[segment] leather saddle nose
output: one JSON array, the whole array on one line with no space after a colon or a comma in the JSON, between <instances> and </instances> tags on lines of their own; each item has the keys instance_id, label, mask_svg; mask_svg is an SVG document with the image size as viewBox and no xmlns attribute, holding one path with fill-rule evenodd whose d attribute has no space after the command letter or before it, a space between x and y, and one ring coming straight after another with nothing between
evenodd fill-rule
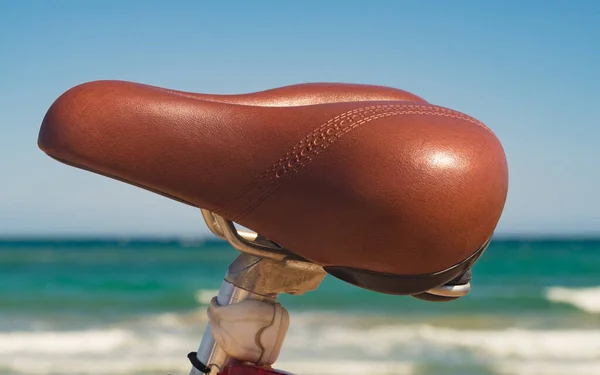
<instances>
[{"instance_id":1,"label":"leather saddle nose","mask_svg":"<svg viewBox=\"0 0 600 375\"><path fill-rule=\"evenodd\" d=\"M444 274L434 280L440 285L457 277L464 269L456 270L457 265L468 265L492 235L502 212L507 193L508 175L504 151L496 136L478 120L459 112L433 105L408 92L384 87L340 84L305 84L241 95L217 95L188 93L121 81L100 81L79 85L56 99L43 120L38 143L47 154L65 163L129 183L188 204L209 210L258 232L304 258L321 265L333 275L360 286L378 290L382 283L389 286L409 277L433 280L430 276ZM401 294L422 292L428 288L421 283L413 290L396 292Z\"/></svg>"}]
</instances>

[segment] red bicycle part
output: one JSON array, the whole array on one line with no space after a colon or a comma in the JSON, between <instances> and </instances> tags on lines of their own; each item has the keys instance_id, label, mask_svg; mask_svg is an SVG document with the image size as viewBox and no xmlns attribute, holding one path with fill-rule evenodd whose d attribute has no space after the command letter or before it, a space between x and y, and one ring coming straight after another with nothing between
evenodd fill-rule
<instances>
[{"instance_id":1,"label":"red bicycle part","mask_svg":"<svg viewBox=\"0 0 600 375\"><path fill-rule=\"evenodd\" d=\"M267 367L263 367L247 364L235 364L226 366L218 375L293 375L291 373Z\"/></svg>"}]
</instances>

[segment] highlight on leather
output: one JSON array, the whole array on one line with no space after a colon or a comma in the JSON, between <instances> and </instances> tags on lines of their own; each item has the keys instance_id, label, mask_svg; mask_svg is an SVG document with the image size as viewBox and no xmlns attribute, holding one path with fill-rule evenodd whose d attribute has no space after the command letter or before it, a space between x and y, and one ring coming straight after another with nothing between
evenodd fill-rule
<instances>
[{"instance_id":1,"label":"highlight on leather","mask_svg":"<svg viewBox=\"0 0 600 375\"><path fill-rule=\"evenodd\" d=\"M405 280L430 280L424 284L448 282L471 266L471 261L492 235L503 210L508 188L508 171L504 150L495 134L479 121L463 113L431 104L409 92L381 86L334 83L301 84L241 95L216 95L184 92L123 81L97 81L75 86L53 102L42 123L38 143L42 150L59 161L132 184L190 205L210 210L257 232L302 257L322 266L336 276L360 286L403 295L403 290L388 290L392 282L378 281L367 284L351 280L386 280L387 276ZM418 293L418 287L405 293Z\"/></svg>"}]
</instances>

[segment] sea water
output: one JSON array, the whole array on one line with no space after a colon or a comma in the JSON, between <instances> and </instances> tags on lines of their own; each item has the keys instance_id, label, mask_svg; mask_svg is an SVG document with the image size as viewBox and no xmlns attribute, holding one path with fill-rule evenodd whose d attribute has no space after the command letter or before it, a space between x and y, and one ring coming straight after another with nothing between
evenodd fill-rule
<instances>
[{"instance_id":1,"label":"sea water","mask_svg":"<svg viewBox=\"0 0 600 375\"><path fill-rule=\"evenodd\" d=\"M600 375L600 241L536 240L504 240L496 239L473 269L472 293L451 303L433 303L406 297L379 294L360 289L328 276L318 290L301 296L281 296L280 301L290 310L291 324L277 367L300 374L323 375L329 374L492 375ZM187 374L190 367L186 354L197 349L205 326L207 304L220 285L227 266L238 254L225 243L214 240L195 241L107 240L0 241L0 374L99 374Z\"/></svg>"}]
</instances>

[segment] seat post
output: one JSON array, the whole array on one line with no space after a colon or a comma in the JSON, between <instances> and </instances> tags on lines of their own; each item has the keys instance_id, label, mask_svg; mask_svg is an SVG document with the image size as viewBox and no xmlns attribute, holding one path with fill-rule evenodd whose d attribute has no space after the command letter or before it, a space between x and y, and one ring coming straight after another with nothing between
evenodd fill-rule
<instances>
[{"instance_id":1,"label":"seat post","mask_svg":"<svg viewBox=\"0 0 600 375\"><path fill-rule=\"evenodd\" d=\"M326 275L321 267L303 260L292 259L278 260L242 253L230 266L217 296L212 301L208 311L209 321L196 356L199 363L205 366L206 374L215 375L221 372L229 365L238 364L243 362L269 366L276 360L288 327L289 319L287 312L277 301L278 295L283 293L298 295L317 288ZM189 375L202 375L202 369L194 366Z\"/></svg>"},{"instance_id":2,"label":"seat post","mask_svg":"<svg viewBox=\"0 0 600 375\"><path fill-rule=\"evenodd\" d=\"M235 362L235 359L231 358L217 343L211 329L210 324L207 324L200 346L197 353L197 359L211 369L209 375L217 375L227 365ZM275 303L276 299L253 293L238 287L224 279L215 300L219 306L226 306L235 304L247 300L253 300L268 303ZM189 375L202 375L201 371L194 366Z\"/></svg>"}]
</instances>

